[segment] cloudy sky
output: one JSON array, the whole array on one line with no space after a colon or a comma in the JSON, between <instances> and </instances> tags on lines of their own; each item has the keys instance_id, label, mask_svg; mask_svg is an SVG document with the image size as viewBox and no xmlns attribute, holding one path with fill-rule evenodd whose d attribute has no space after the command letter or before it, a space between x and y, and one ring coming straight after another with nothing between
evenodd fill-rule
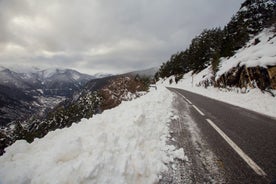
<instances>
[{"instance_id":1,"label":"cloudy sky","mask_svg":"<svg viewBox=\"0 0 276 184\"><path fill-rule=\"evenodd\" d=\"M0 0L0 65L4 66L13 65L18 65L37 66L42 68L53 67L73 68L83 72L92 74L100 72L111 73L117 73L148 68L158 66L169 59L170 55L187 47L194 36L199 34L205 28L210 28L225 25L239 8L243 0L130 0Z\"/></svg>"}]
</instances>

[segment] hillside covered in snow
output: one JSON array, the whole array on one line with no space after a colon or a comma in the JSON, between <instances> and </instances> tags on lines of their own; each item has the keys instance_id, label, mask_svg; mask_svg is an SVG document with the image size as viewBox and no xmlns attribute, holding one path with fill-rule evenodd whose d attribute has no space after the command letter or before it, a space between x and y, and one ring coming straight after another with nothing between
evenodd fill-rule
<instances>
[{"instance_id":1,"label":"hillside covered in snow","mask_svg":"<svg viewBox=\"0 0 276 184\"><path fill-rule=\"evenodd\" d=\"M214 74L211 66L210 66L198 73L189 72L183 75L181 79L176 80L175 76L160 80L157 85L164 86L169 86L184 89L190 91L222 101L251 110L274 117L276 117L276 110L275 106L276 100L276 92L275 88L276 82L276 56L275 52L276 48L276 33L270 29L266 29L251 39L245 46L240 49L231 57L225 58L221 58L220 64L218 67L218 71ZM272 86L270 88L266 89L264 84ZM262 92L259 88L264 90Z\"/></svg>"},{"instance_id":2,"label":"hillside covered in snow","mask_svg":"<svg viewBox=\"0 0 276 184\"><path fill-rule=\"evenodd\" d=\"M217 28L203 31L200 35L193 39L189 47L185 50L172 55L170 59L160 67L159 71L155 74L156 80L159 80L158 85L172 86L184 89L207 96L271 116L275 117L276 111L275 107L276 83L276 24L275 20L276 14L276 2L269 0L246 0L241 6L240 10L233 16L231 20L223 29Z\"/></svg>"},{"instance_id":3,"label":"hillside covered in snow","mask_svg":"<svg viewBox=\"0 0 276 184\"><path fill-rule=\"evenodd\" d=\"M191 71L194 76L207 68L211 69L207 76L204 76L205 82L202 78L201 86L212 86L225 88L229 87L246 88L258 88L264 91L268 91L272 89L276 89L276 72L275 49L276 23L275 24L276 10L276 5L275 1L267 0L246 0L241 6L240 10L234 15L229 23L223 28L206 29L199 35L193 39L189 47L185 50L172 55L170 59L160 67L159 71L155 75L156 79L163 78L167 78L174 75L177 83L185 74Z\"/></svg>"}]
</instances>

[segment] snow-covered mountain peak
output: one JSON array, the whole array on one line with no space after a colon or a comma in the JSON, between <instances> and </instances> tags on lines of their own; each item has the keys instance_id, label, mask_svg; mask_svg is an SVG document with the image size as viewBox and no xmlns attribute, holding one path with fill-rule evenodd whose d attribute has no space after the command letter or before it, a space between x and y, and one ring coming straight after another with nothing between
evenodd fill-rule
<instances>
[{"instance_id":1,"label":"snow-covered mountain peak","mask_svg":"<svg viewBox=\"0 0 276 184\"><path fill-rule=\"evenodd\" d=\"M0 71L2 71L6 69L5 67L0 66Z\"/></svg>"},{"instance_id":2,"label":"snow-covered mountain peak","mask_svg":"<svg viewBox=\"0 0 276 184\"><path fill-rule=\"evenodd\" d=\"M41 69L37 67L33 67L25 66L14 65L12 66L0 66L0 71L7 69L16 73L36 73L40 71Z\"/></svg>"},{"instance_id":3,"label":"snow-covered mountain peak","mask_svg":"<svg viewBox=\"0 0 276 184\"><path fill-rule=\"evenodd\" d=\"M59 72L59 69L55 68L50 68L48 69L42 70L41 73L44 79L45 78L49 78L54 75L54 74Z\"/></svg>"},{"instance_id":4,"label":"snow-covered mountain peak","mask_svg":"<svg viewBox=\"0 0 276 184\"><path fill-rule=\"evenodd\" d=\"M104 73L97 73L92 75L96 78L102 78L112 76L112 74Z\"/></svg>"},{"instance_id":5,"label":"snow-covered mountain peak","mask_svg":"<svg viewBox=\"0 0 276 184\"><path fill-rule=\"evenodd\" d=\"M72 90L78 88L83 85L90 80L96 77L88 75L87 74L83 74L75 70L70 69L56 68L41 69L36 67L27 68L23 66L21 71L19 67L7 67L1 66L0 71L0 84L11 87L15 87L21 89L44 89L59 90L66 91L67 88Z\"/></svg>"}]
</instances>

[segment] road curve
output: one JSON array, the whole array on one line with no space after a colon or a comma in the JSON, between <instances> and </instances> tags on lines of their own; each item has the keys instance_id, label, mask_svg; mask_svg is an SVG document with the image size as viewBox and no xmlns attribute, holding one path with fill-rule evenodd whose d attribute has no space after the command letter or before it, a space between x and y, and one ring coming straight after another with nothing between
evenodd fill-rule
<instances>
[{"instance_id":1,"label":"road curve","mask_svg":"<svg viewBox=\"0 0 276 184\"><path fill-rule=\"evenodd\" d=\"M276 179L276 119L251 111L216 100L180 89L172 88L167 88L178 96L178 98L184 98L191 108L191 116L201 130L202 136L208 143L211 149L219 159L219 162L223 167L226 172L226 183L270 183Z\"/></svg>"}]
</instances>

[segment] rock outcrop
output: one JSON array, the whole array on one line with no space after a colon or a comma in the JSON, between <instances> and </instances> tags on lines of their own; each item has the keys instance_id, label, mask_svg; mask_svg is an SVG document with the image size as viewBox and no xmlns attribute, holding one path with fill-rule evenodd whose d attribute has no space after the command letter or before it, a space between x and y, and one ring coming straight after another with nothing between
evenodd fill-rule
<instances>
[{"instance_id":1,"label":"rock outcrop","mask_svg":"<svg viewBox=\"0 0 276 184\"><path fill-rule=\"evenodd\" d=\"M259 88L262 90L272 89L276 89L276 66L270 66L266 68L259 66L255 67L238 66L231 69L231 70L224 74L219 77L215 82L215 86L220 87L230 87L249 88L247 87L255 88Z\"/></svg>"}]
</instances>

